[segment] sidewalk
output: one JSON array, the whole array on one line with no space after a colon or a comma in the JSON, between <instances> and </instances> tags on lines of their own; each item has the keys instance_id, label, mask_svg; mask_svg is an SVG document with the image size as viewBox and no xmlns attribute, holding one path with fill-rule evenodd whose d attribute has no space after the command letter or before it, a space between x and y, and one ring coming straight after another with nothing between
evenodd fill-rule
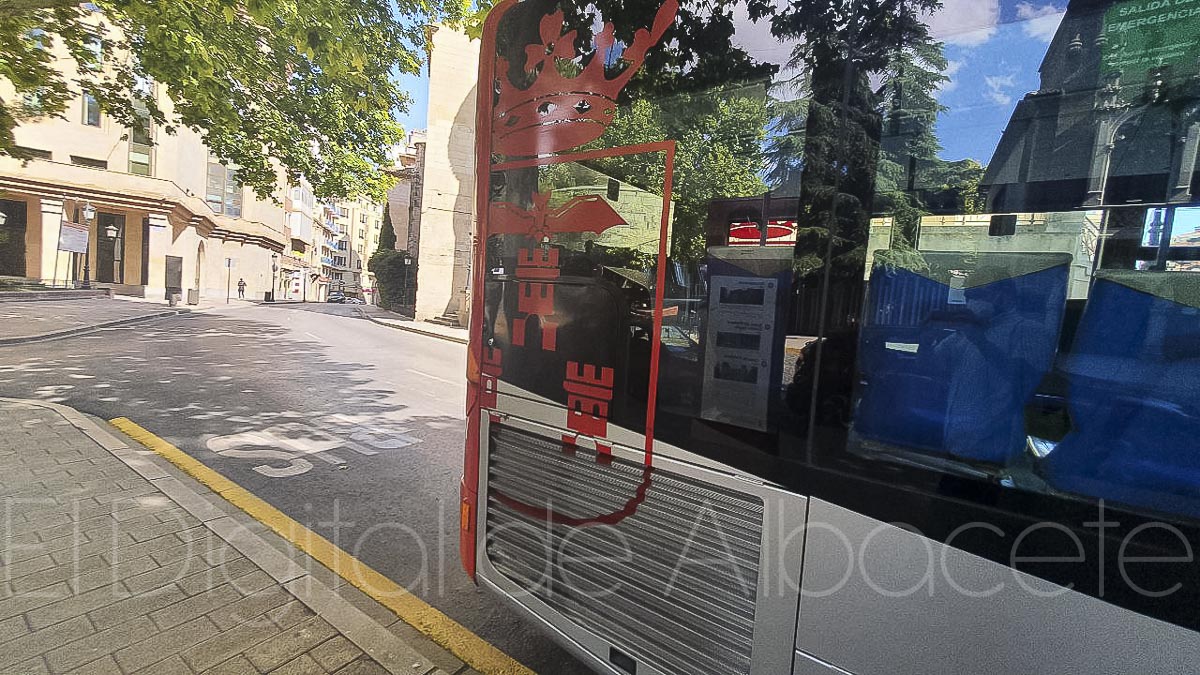
<instances>
[{"instance_id":1,"label":"sidewalk","mask_svg":"<svg viewBox=\"0 0 1200 675\"><path fill-rule=\"evenodd\" d=\"M417 321L373 306L370 311L361 306L357 308L363 317L377 324L463 344L469 344L469 330L465 328L446 326L425 321Z\"/></svg>"},{"instance_id":2,"label":"sidewalk","mask_svg":"<svg viewBox=\"0 0 1200 675\"><path fill-rule=\"evenodd\" d=\"M0 302L0 325L5 326L0 333L0 345L28 342L67 336L101 328L139 322L189 311L184 308L170 308L164 303L132 302L125 300L101 298L67 300L49 300L33 302Z\"/></svg>"},{"instance_id":3,"label":"sidewalk","mask_svg":"<svg viewBox=\"0 0 1200 675\"><path fill-rule=\"evenodd\" d=\"M153 453L71 409L47 403L0 398L0 488L5 496L0 522L0 674L211 674L464 675L475 672L404 624L400 626L395 615Z\"/></svg>"}]
</instances>

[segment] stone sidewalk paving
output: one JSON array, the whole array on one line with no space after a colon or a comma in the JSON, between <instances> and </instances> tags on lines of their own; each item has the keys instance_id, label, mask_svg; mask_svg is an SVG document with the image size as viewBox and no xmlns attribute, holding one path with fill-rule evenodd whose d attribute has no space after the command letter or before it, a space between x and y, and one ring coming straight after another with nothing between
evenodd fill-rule
<instances>
[{"instance_id":1,"label":"stone sidewalk paving","mask_svg":"<svg viewBox=\"0 0 1200 675\"><path fill-rule=\"evenodd\" d=\"M475 672L413 630L384 608L153 453L120 439L118 433L71 409L51 404L0 398L0 592L0 674L210 674L465 675Z\"/></svg>"},{"instance_id":2,"label":"stone sidewalk paving","mask_svg":"<svg viewBox=\"0 0 1200 675\"><path fill-rule=\"evenodd\" d=\"M66 334L87 329L175 314L178 310L159 304L103 298L35 301L31 302L0 302L0 343L35 339Z\"/></svg>"}]
</instances>

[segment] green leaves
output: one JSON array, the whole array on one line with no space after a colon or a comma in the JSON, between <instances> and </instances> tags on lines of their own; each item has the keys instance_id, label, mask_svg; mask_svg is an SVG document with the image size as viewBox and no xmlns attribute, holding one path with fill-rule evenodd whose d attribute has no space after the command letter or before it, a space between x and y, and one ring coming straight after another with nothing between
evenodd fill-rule
<instances>
[{"instance_id":1,"label":"green leaves","mask_svg":"<svg viewBox=\"0 0 1200 675\"><path fill-rule=\"evenodd\" d=\"M0 100L0 154L17 154L11 131L17 124L62 112L79 90L93 92L105 112L127 126L134 124L137 106L147 109L158 126L185 126L203 135L211 150L227 164L238 167L238 178L262 198L270 198L281 172L291 181L307 178L319 198L365 195L381 199L392 181L380 169L388 164L387 152L404 137L393 115L408 108L410 98L397 86L396 73L418 73L425 48L424 24L443 18L461 19L466 13L461 0L308 0L302 10L292 0L170 0L98 0L99 14L54 0L25 0L0 18L0 77L14 84L16 101ZM86 46L89 33L103 36L102 68L65 75L57 69L48 46L65 48L77 65L95 56ZM144 87L147 82L157 83L157 97ZM37 107L24 106L25 99L36 100Z\"/></svg>"}]
</instances>

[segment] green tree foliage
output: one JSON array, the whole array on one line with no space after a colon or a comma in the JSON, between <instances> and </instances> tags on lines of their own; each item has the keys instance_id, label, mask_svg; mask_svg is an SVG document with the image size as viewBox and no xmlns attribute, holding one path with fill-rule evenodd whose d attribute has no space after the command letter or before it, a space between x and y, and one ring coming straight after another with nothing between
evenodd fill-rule
<instances>
[{"instance_id":1,"label":"green tree foliage","mask_svg":"<svg viewBox=\"0 0 1200 675\"><path fill-rule=\"evenodd\" d=\"M763 169L761 146L766 134L767 113L764 87L760 86L721 88L700 94L682 94L669 99L655 101L642 99L619 111L611 126L598 143L602 146L622 146L666 139L676 139L677 146L673 188L674 207L672 257L682 261L700 261L705 255L705 229L709 204L718 199L761 195L767 188L760 175ZM597 169L652 192L662 193L665 165L661 153L652 153L597 161Z\"/></svg>"},{"instance_id":2,"label":"green tree foliage","mask_svg":"<svg viewBox=\"0 0 1200 675\"><path fill-rule=\"evenodd\" d=\"M383 223L381 228L377 250L380 251L390 251L396 249L397 238L391 218L390 213L390 209L385 202L383 209L384 211Z\"/></svg>"},{"instance_id":3,"label":"green tree foliage","mask_svg":"<svg viewBox=\"0 0 1200 675\"><path fill-rule=\"evenodd\" d=\"M292 184L306 177L319 198L367 194L382 198L391 180L378 169L387 163L386 151L404 136L393 115L409 106L409 97L397 86L396 73L418 73L425 42L424 26L432 18L459 19L465 10L462 0L314 0L300 4L286 0L171 0L97 0L89 5L59 0L6 0L0 4L0 79L9 80L18 95L12 100L0 100L0 153L21 157L12 133L17 124L62 113L79 92L92 93L106 113L125 126L133 126L140 111L145 111L169 133L182 126L198 131L218 158L237 168L238 179L264 199L272 193L280 170ZM164 91L172 104L159 107L151 81ZM57 53L70 55L67 67L55 59Z\"/></svg>"},{"instance_id":4,"label":"green tree foliage","mask_svg":"<svg viewBox=\"0 0 1200 675\"><path fill-rule=\"evenodd\" d=\"M385 309L393 310L412 306L414 300L412 292L415 280L415 266L408 252L396 250L397 238L387 205L384 205L384 217L377 249L368 261L368 270L375 274L379 305Z\"/></svg>"},{"instance_id":5,"label":"green tree foliage","mask_svg":"<svg viewBox=\"0 0 1200 675\"><path fill-rule=\"evenodd\" d=\"M368 270L375 274L376 286L378 290L378 304L385 309L393 311L412 306L415 298L413 292L415 288L415 265L406 251L378 249L368 261Z\"/></svg>"}]
</instances>

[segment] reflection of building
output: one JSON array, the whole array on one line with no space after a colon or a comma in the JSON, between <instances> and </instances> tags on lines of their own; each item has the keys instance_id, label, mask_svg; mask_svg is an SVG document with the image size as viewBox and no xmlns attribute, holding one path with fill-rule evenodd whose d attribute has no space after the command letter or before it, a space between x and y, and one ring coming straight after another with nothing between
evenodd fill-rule
<instances>
[{"instance_id":1,"label":"reflection of building","mask_svg":"<svg viewBox=\"0 0 1200 675\"><path fill-rule=\"evenodd\" d=\"M983 180L990 212L1057 211L1105 205L1182 203L1192 201L1200 182L1195 166L1200 145L1200 107L1195 104L1198 49L1195 40L1200 24L1191 0L1169 22L1160 20L1168 4L1125 0L1118 2L1071 2L1040 66L1041 88L1018 102Z\"/></svg>"}]
</instances>

